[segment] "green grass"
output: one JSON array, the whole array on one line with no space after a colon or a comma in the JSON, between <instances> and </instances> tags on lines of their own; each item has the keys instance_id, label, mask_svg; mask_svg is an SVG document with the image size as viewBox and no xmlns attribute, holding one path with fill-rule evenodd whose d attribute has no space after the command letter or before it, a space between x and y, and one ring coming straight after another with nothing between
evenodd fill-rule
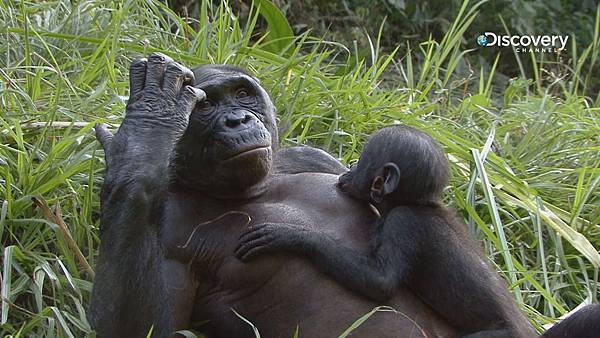
<instances>
[{"instance_id":1,"label":"green grass","mask_svg":"<svg viewBox=\"0 0 600 338\"><path fill-rule=\"evenodd\" d=\"M121 4L90 0L73 5L68 1L27 2L7 1L0 3L0 227L2 261L0 333L18 337L78 337L91 332L85 316L93 280L85 262L95 266L98 243L99 190L104 165L103 154L90 129L98 121L119 125L128 91L127 77L130 60L159 50L190 66L206 63L228 63L240 65L257 74L278 108L283 144L308 144L321 147L347 163L357 158L367 136L379 127L398 121L430 132L447 149L454 173L446 197L447 203L457 208L513 290L515 296L536 325L547 323L586 300L597 302L600 235L600 194L600 99L585 97L591 77L599 76L591 71L600 54L600 9L594 27L594 41L581 55L567 54L565 65L525 54L519 61L533 63L535 71L498 87L494 71L464 72L465 58L478 52L466 49L463 34L473 20L479 4L465 3L442 41L425 41L409 50L397 50L390 55L378 50L379 37L372 37L372 54L364 60L344 45L305 35L292 39L284 21L272 7L264 6L246 22L240 23L226 6L201 5L200 23L187 23L157 1L132 0ZM253 29L261 14L271 29L267 35ZM558 78L552 67L566 70ZM506 52L500 57L515 57ZM53 211L42 207L46 202Z\"/></svg>"}]
</instances>

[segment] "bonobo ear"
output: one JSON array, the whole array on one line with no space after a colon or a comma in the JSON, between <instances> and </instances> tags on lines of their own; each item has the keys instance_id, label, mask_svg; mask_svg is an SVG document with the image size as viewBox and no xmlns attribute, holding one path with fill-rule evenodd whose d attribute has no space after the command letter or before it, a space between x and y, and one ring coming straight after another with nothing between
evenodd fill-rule
<instances>
[{"instance_id":1,"label":"bonobo ear","mask_svg":"<svg viewBox=\"0 0 600 338\"><path fill-rule=\"evenodd\" d=\"M379 203L382 201L384 194L383 192L385 183L384 177L380 175L377 175L373 180L371 185L370 192L370 198L372 202Z\"/></svg>"},{"instance_id":2,"label":"bonobo ear","mask_svg":"<svg viewBox=\"0 0 600 338\"><path fill-rule=\"evenodd\" d=\"M384 179L383 188L382 187L383 196L394 192L398 186L401 175L400 170L396 164L391 162L389 162L384 165L384 171L383 175Z\"/></svg>"}]
</instances>

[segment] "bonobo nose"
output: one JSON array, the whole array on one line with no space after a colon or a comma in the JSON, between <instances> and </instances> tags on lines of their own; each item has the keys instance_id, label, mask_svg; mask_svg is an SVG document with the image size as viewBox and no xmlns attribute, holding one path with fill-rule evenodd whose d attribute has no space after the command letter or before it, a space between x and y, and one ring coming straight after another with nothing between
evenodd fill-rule
<instances>
[{"instance_id":1,"label":"bonobo nose","mask_svg":"<svg viewBox=\"0 0 600 338\"><path fill-rule=\"evenodd\" d=\"M242 110L240 111L236 111L228 113L225 117L224 125L226 129L239 129L246 126L255 119L254 115L247 111Z\"/></svg>"}]
</instances>

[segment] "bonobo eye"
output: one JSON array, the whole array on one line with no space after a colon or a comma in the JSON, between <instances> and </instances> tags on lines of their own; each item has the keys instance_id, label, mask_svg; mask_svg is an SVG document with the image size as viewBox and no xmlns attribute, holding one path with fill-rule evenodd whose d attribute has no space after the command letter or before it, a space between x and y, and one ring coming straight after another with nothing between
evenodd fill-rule
<instances>
[{"instance_id":1,"label":"bonobo eye","mask_svg":"<svg viewBox=\"0 0 600 338\"><path fill-rule=\"evenodd\" d=\"M214 109L216 105L213 101L209 99L205 99L197 104L196 107L201 110L208 111L212 110Z\"/></svg>"},{"instance_id":2,"label":"bonobo eye","mask_svg":"<svg viewBox=\"0 0 600 338\"><path fill-rule=\"evenodd\" d=\"M236 100L241 103L246 104L252 104L256 101L254 96L250 94L248 90L244 88L241 88L237 90L236 95Z\"/></svg>"}]
</instances>

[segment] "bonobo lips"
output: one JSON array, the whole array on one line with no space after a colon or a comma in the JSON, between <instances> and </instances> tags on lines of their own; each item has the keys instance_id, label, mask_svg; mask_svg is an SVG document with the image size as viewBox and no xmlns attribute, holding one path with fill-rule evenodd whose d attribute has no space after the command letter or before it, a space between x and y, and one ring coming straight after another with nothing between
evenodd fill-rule
<instances>
[{"instance_id":1,"label":"bonobo lips","mask_svg":"<svg viewBox=\"0 0 600 338\"><path fill-rule=\"evenodd\" d=\"M218 158L223 159L220 161L230 161L234 159L250 159L254 157L261 158L270 153L271 143L271 135L265 130L249 130L244 130L233 132L221 132L216 135L214 151L218 154Z\"/></svg>"},{"instance_id":2,"label":"bonobo lips","mask_svg":"<svg viewBox=\"0 0 600 338\"><path fill-rule=\"evenodd\" d=\"M251 156L257 156L261 154L262 153L266 153L270 150L270 146L255 146L257 147L250 148L229 157L224 160L225 162L242 158L242 157Z\"/></svg>"},{"instance_id":3,"label":"bonobo lips","mask_svg":"<svg viewBox=\"0 0 600 338\"><path fill-rule=\"evenodd\" d=\"M339 176L338 181L336 184L339 189L344 192L348 192L349 187L351 182L351 180L349 177L348 172L345 173Z\"/></svg>"}]
</instances>

